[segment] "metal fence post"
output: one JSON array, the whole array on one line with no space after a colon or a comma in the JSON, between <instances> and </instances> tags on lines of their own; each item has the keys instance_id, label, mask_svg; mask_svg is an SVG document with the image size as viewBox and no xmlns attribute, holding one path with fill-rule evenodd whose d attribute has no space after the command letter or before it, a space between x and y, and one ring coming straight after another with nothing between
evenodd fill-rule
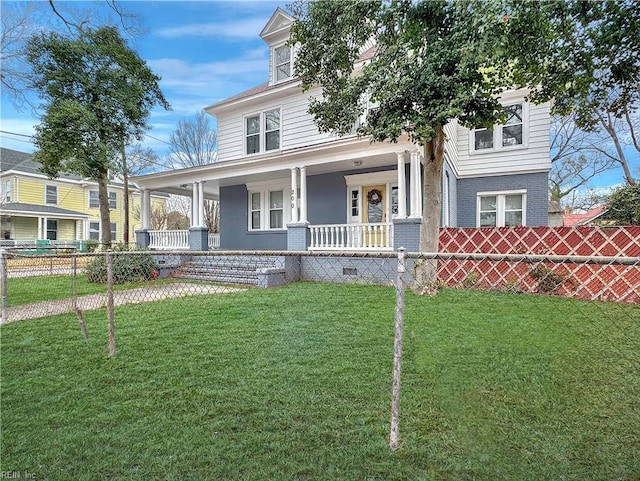
<instances>
[{"instance_id":1,"label":"metal fence post","mask_svg":"<svg viewBox=\"0 0 640 481\"><path fill-rule=\"evenodd\" d=\"M105 254L106 258L107 282L107 307L109 331L109 357L114 357L116 352L115 339L115 330L114 307L114 298L113 285L114 281L113 270L113 254L109 252Z\"/></svg>"},{"instance_id":2,"label":"metal fence post","mask_svg":"<svg viewBox=\"0 0 640 481\"><path fill-rule=\"evenodd\" d=\"M0 323L6 323L7 321L7 275L8 275L7 268L7 253L5 249L0 249L0 284L1 296L0 319Z\"/></svg>"},{"instance_id":3,"label":"metal fence post","mask_svg":"<svg viewBox=\"0 0 640 481\"><path fill-rule=\"evenodd\" d=\"M404 299L405 288L403 276L406 270L406 265L404 247L399 247L398 252L396 292L395 328L394 339L394 353L393 372L391 425L389 446L393 450L397 449L399 442L399 422L400 400L400 387L403 337Z\"/></svg>"}]
</instances>

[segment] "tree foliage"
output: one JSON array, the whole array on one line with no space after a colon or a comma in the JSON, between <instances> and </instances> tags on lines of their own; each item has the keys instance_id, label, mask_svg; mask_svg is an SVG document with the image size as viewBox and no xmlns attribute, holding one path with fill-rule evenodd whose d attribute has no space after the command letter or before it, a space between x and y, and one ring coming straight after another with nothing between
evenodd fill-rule
<instances>
[{"instance_id":1,"label":"tree foliage","mask_svg":"<svg viewBox=\"0 0 640 481\"><path fill-rule=\"evenodd\" d=\"M598 115L609 114L622 119L630 106L640 106L640 55L640 10L636 2L625 0L596 1L574 0L547 2L533 2L518 0L507 0L508 45L513 51L515 60L512 64L515 84L536 87L530 98L535 102L553 99L553 112L564 115L574 112L580 128L596 128L598 121Z\"/></svg>"},{"instance_id":2,"label":"tree foliage","mask_svg":"<svg viewBox=\"0 0 640 481\"><path fill-rule=\"evenodd\" d=\"M607 218L614 220L621 225L640 225L640 184L627 184L614 191L609 198L608 207Z\"/></svg>"},{"instance_id":3,"label":"tree foliage","mask_svg":"<svg viewBox=\"0 0 640 481\"><path fill-rule=\"evenodd\" d=\"M43 101L44 113L36 130L34 142L38 150L33 158L42 163L42 172L54 178L61 172L70 172L98 181L102 233L101 242L110 245L110 224L107 188L109 170L116 167L113 160L123 145L134 139L139 139L147 127L146 123L154 105L170 108L158 85L159 79L136 53L130 49L115 28L104 27L96 30L87 30L75 35L66 36L58 33L43 33L32 37L27 46L27 56L32 68L30 82Z\"/></svg>"}]
</instances>

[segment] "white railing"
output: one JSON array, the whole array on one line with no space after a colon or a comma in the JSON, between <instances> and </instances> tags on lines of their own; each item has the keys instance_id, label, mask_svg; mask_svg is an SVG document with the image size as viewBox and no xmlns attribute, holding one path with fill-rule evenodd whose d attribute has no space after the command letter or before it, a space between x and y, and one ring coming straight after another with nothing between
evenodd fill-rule
<instances>
[{"instance_id":1,"label":"white railing","mask_svg":"<svg viewBox=\"0 0 640 481\"><path fill-rule=\"evenodd\" d=\"M150 241L149 248L152 249L189 249L189 230L149 230Z\"/></svg>"},{"instance_id":2,"label":"white railing","mask_svg":"<svg viewBox=\"0 0 640 481\"><path fill-rule=\"evenodd\" d=\"M310 232L310 243L309 250L338 250L342 251L353 250L375 250L379 251L388 250L393 250L393 223L376 223L374 224L343 224L315 225L309 226Z\"/></svg>"},{"instance_id":3,"label":"white railing","mask_svg":"<svg viewBox=\"0 0 640 481\"><path fill-rule=\"evenodd\" d=\"M209 250L218 249L220 248L220 234L209 233L208 236L208 246Z\"/></svg>"}]
</instances>

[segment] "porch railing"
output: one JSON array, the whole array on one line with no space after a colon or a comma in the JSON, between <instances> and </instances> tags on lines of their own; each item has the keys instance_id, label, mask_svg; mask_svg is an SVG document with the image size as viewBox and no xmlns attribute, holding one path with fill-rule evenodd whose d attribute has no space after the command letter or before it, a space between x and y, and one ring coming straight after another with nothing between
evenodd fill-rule
<instances>
[{"instance_id":1,"label":"porch railing","mask_svg":"<svg viewBox=\"0 0 640 481\"><path fill-rule=\"evenodd\" d=\"M171 250L172 249L189 249L189 230L153 230L149 232L150 241L149 248L162 250L165 249Z\"/></svg>"},{"instance_id":2,"label":"porch railing","mask_svg":"<svg viewBox=\"0 0 640 481\"><path fill-rule=\"evenodd\" d=\"M185 249L189 249L189 230L154 230L149 232L150 240L149 249L170 250L174 249L178 250ZM220 235L218 234L208 233L208 243L209 249L219 249L220 245Z\"/></svg>"},{"instance_id":3,"label":"porch railing","mask_svg":"<svg viewBox=\"0 0 640 481\"><path fill-rule=\"evenodd\" d=\"M393 250L393 223L366 223L364 224L339 224L317 225L309 226L310 234L310 243L309 250L337 250L341 251L348 250Z\"/></svg>"},{"instance_id":4,"label":"porch railing","mask_svg":"<svg viewBox=\"0 0 640 481\"><path fill-rule=\"evenodd\" d=\"M215 249L219 249L220 247L220 234L216 234L210 233L208 235L208 246L210 250Z\"/></svg>"}]
</instances>

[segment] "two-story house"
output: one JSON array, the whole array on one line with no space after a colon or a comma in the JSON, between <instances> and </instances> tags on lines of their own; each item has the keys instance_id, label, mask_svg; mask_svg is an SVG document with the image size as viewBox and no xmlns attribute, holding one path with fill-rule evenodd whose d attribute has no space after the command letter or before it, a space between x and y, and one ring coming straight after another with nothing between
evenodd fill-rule
<instances>
[{"instance_id":1,"label":"two-story house","mask_svg":"<svg viewBox=\"0 0 640 481\"><path fill-rule=\"evenodd\" d=\"M421 177L421 149L404 136L398 142L371 143L369 139L350 135L340 137L319 131L308 111L309 97L321 95L319 88L302 93L299 80L293 77L294 48L287 45L293 17L278 8L260 34L270 48L268 82L205 108L206 112L216 117L218 125L218 162L210 165L148 175L134 179L147 194L152 190L191 195L193 213L189 244L192 249L206 249L202 210L203 199L220 200L220 245L221 249L274 250L391 250L401 245L417 251L424 195ZM446 127L446 163L442 179L443 191L441 221L443 226L459 227L530 226L547 225L547 177L549 169L549 104L535 105L525 102L525 91L504 92L500 99L508 114L507 122L491 130L481 129L470 131L452 120ZM148 223L138 232L140 245L154 245ZM375 50L371 48L361 54L363 63ZM143 194L143 210L148 205Z\"/></svg>"},{"instance_id":2,"label":"two-story house","mask_svg":"<svg viewBox=\"0 0 640 481\"><path fill-rule=\"evenodd\" d=\"M50 179L40 171L40 164L34 161L31 154L4 148L0 148L0 246L8 247L33 245L39 240L49 241L52 245L77 246L79 241L91 239L99 240L101 231L97 183L74 175L62 174L57 179ZM108 189L111 220L111 239L115 242L122 242L124 238L124 186L117 182L111 182ZM132 213L140 210L140 194L134 189L130 190L130 232L129 239L134 239L134 232L140 224ZM166 196L154 198L152 202L155 208L166 202Z\"/></svg>"}]
</instances>

